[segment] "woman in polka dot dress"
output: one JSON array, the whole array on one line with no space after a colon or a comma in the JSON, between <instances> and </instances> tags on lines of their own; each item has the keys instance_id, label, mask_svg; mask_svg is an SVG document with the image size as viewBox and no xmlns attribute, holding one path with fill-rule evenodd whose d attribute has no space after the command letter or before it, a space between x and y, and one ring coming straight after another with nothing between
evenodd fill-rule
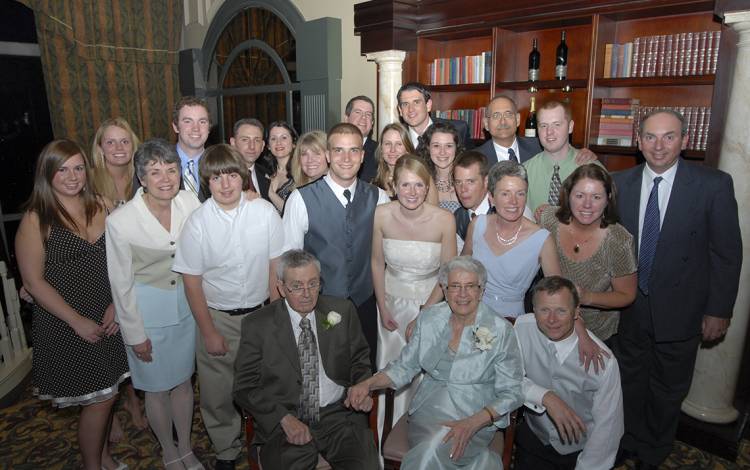
<instances>
[{"instance_id":1,"label":"woman in polka dot dress","mask_svg":"<svg viewBox=\"0 0 750 470\"><path fill-rule=\"evenodd\" d=\"M112 459L108 451L106 437L111 419L111 409L120 383L130 375L119 327L115 321L107 270L105 249L104 220L108 210L106 202L86 188L90 169L81 146L69 140L56 140L45 146L37 162L34 187L16 236L16 254L25 289L35 298L32 331L34 349L33 362L33 375L36 392L41 399L49 399L57 407L81 405L78 427L78 439L84 469L91 470L128 468Z\"/></svg>"}]
</instances>

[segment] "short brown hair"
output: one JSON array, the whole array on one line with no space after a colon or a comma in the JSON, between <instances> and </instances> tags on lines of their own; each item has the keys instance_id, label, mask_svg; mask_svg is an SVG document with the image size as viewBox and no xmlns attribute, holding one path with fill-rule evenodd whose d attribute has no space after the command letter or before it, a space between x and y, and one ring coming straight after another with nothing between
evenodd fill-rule
<instances>
[{"instance_id":1,"label":"short brown hair","mask_svg":"<svg viewBox=\"0 0 750 470\"><path fill-rule=\"evenodd\" d=\"M475 164L479 165L480 174L483 178L487 176L489 172L489 167L486 156L480 152L475 150L467 150L458 155L454 163L453 171L457 167L467 169Z\"/></svg>"},{"instance_id":2,"label":"short brown hair","mask_svg":"<svg viewBox=\"0 0 750 470\"><path fill-rule=\"evenodd\" d=\"M566 102L554 100L550 100L545 102L541 105L537 111L537 116L540 111L545 110L551 110L560 107L563 109L565 118L569 121L573 120L572 119L572 111L570 105Z\"/></svg>"},{"instance_id":3,"label":"short brown hair","mask_svg":"<svg viewBox=\"0 0 750 470\"><path fill-rule=\"evenodd\" d=\"M573 282L561 276L554 275L552 276L545 277L538 281L531 290L532 300L532 304L535 303L537 295L542 292L550 294L555 294L566 288L571 294L573 302L573 311L580 305L580 299L579 294Z\"/></svg>"},{"instance_id":4,"label":"short brown hair","mask_svg":"<svg viewBox=\"0 0 750 470\"><path fill-rule=\"evenodd\" d=\"M332 136L337 134L344 135L355 135L359 136L362 141L363 139L362 133L359 128L352 124L344 122L342 122L335 125L329 130L327 138L327 142L328 150L330 150L330 141Z\"/></svg>"},{"instance_id":5,"label":"short brown hair","mask_svg":"<svg viewBox=\"0 0 750 470\"><path fill-rule=\"evenodd\" d=\"M610 174L602 167L594 163L588 163L577 168L566 178L561 187L559 198L560 207L556 213L556 217L561 223L568 224L572 216L572 212L570 209L570 196L572 189L579 180L586 178L591 179L602 183L606 193L607 199L607 205L604 209L599 227L604 228L611 224L618 223L618 213L616 203L616 189Z\"/></svg>"},{"instance_id":6,"label":"short brown hair","mask_svg":"<svg viewBox=\"0 0 750 470\"><path fill-rule=\"evenodd\" d=\"M209 188L209 179L215 175L237 173L242 177L242 186L243 190L249 189L249 176L246 164L244 162L240 153L233 147L227 144L216 144L207 148L200 159L199 166L200 183L202 188Z\"/></svg>"},{"instance_id":7,"label":"short brown hair","mask_svg":"<svg viewBox=\"0 0 750 470\"><path fill-rule=\"evenodd\" d=\"M181 109L187 106L199 106L203 107L206 111L209 117L209 125L210 123L210 111L208 105L206 101L200 98L193 96L182 96L175 104L173 110L172 120L175 125L178 123L179 113Z\"/></svg>"}]
</instances>

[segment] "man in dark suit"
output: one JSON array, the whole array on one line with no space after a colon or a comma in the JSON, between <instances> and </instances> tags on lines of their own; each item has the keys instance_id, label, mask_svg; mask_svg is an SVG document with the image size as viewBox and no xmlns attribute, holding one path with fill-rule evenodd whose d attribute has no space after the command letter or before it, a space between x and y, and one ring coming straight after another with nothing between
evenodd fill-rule
<instances>
[{"instance_id":1,"label":"man in dark suit","mask_svg":"<svg viewBox=\"0 0 750 470\"><path fill-rule=\"evenodd\" d=\"M625 416L625 434L621 442L620 461L627 457L636 457L640 469L656 468L671 452L680 413L680 406L689 391L699 342L718 340L727 330L737 293L742 255L742 247L732 178L725 173L705 166L691 164L678 157L688 140L684 118L674 111L658 111L645 116L641 122L637 141L647 163L614 175L618 193L618 204L621 222L634 235L638 249L638 290L635 302L621 316L615 350L621 369Z\"/></svg>"},{"instance_id":2,"label":"man in dark suit","mask_svg":"<svg viewBox=\"0 0 750 470\"><path fill-rule=\"evenodd\" d=\"M175 105L173 109L172 122L173 130L177 136L176 149L181 161L181 179L180 188L192 191L203 203L210 195L208 189L201 187L198 171L199 161L205 150L205 144L208 138L211 124L207 103L203 100L194 96L183 96Z\"/></svg>"},{"instance_id":3,"label":"man in dark suit","mask_svg":"<svg viewBox=\"0 0 750 470\"><path fill-rule=\"evenodd\" d=\"M256 426L255 444L260 445L260 458L263 468L270 470L311 469L316 467L319 452L335 468L365 470L378 468L378 458L366 415L343 406L347 388L371 376L368 346L362 333L355 307L350 301L319 295L321 283L319 262L313 255L301 250L289 250L280 257L278 263L278 288L283 297L243 319L240 344L235 367L234 400L251 414Z\"/></svg>"},{"instance_id":4,"label":"man in dark suit","mask_svg":"<svg viewBox=\"0 0 750 470\"><path fill-rule=\"evenodd\" d=\"M492 137L476 149L486 156L490 167L496 162L511 159L521 164L542 151L538 138L517 136L517 130L520 123L520 114L514 99L504 95L497 95L487 105L483 122L484 127Z\"/></svg>"},{"instance_id":5,"label":"man in dark suit","mask_svg":"<svg viewBox=\"0 0 750 470\"><path fill-rule=\"evenodd\" d=\"M244 118L237 121L233 127L233 135L230 139L230 145L238 150L247 166L250 175L251 189L255 192L259 193L262 198L269 201L268 192L270 184L270 180L266 172L256 162L262 153L265 146L263 137L264 133L264 126L258 119L252 118Z\"/></svg>"},{"instance_id":6,"label":"man in dark suit","mask_svg":"<svg viewBox=\"0 0 750 470\"><path fill-rule=\"evenodd\" d=\"M453 182L457 195L462 207L455 211L456 231L461 240L465 240L468 227L471 221L477 215L487 214L491 208L488 195L488 172L489 168L486 157L474 149L464 152L457 157L453 169Z\"/></svg>"},{"instance_id":7,"label":"man in dark suit","mask_svg":"<svg viewBox=\"0 0 750 470\"><path fill-rule=\"evenodd\" d=\"M468 125L465 121L437 118L431 118L429 113L432 109L432 103L430 91L423 85L417 82L409 82L401 87L397 94L397 99L399 114L408 127L409 134L414 148L417 149L420 143L419 138L434 122L443 122L453 125L458 132L460 139L460 145L467 149L473 148L473 143Z\"/></svg>"},{"instance_id":8,"label":"man in dark suit","mask_svg":"<svg viewBox=\"0 0 750 470\"><path fill-rule=\"evenodd\" d=\"M364 158L357 177L367 182L371 182L375 177L377 173L378 165L375 156L375 151L379 143L373 140L370 136L373 127L374 119L374 103L369 97L362 95L353 97L349 100L346 106L345 111L346 122L354 125L358 127L362 133L364 142L363 144Z\"/></svg>"}]
</instances>

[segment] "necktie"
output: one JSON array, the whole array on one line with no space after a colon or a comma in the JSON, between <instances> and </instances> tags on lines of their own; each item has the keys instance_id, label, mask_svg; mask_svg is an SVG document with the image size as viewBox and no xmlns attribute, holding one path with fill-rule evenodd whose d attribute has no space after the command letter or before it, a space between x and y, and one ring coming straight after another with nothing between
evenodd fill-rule
<instances>
[{"instance_id":1,"label":"necktie","mask_svg":"<svg viewBox=\"0 0 750 470\"><path fill-rule=\"evenodd\" d=\"M477 213L473 211L469 210L470 218L472 221L477 217Z\"/></svg>"},{"instance_id":2,"label":"necktie","mask_svg":"<svg viewBox=\"0 0 750 470\"><path fill-rule=\"evenodd\" d=\"M559 194L561 186L561 181L559 171L559 165L555 164L553 168L553 174L550 183L548 200L549 204L555 206L559 205Z\"/></svg>"},{"instance_id":3,"label":"necktie","mask_svg":"<svg viewBox=\"0 0 750 470\"><path fill-rule=\"evenodd\" d=\"M314 333L312 331L309 319L305 317L301 320L299 325L302 330L299 336L298 343L298 351L302 376L302 386L300 400L299 416L300 420L308 424L317 422L319 418L319 390L318 359L317 350Z\"/></svg>"},{"instance_id":4,"label":"necktie","mask_svg":"<svg viewBox=\"0 0 750 470\"><path fill-rule=\"evenodd\" d=\"M343 192L343 194L347 202L345 207L347 207L350 205L351 201L351 192L349 189L345 189Z\"/></svg>"},{"instance_id":5,"label":"necktie","mask_svg":"<svg viewBox=\"0 0 750 470\"><path fill-rule=\"evenodd\" d=\"M514 162L516 163L520 162L519 161L513 149L511 148L508 149L508 154L509 160Z\"/></svg>"},{"instance_id":6,"label":"necktie","mask_svg":"<svg viewBox=\"0 0 750 470\"><path fill-rule=\"evenodd\" d=\"M254 170L255 169L251 168L248 173L249 181L249 190L253 192L257 192L253 180L253 176Z\"/></svg>"},{"instance_id":7,"label":"necktie","mask_svg":"<svg viewBox=\"0 0 750 470\"><path fill-rule=\"evenodd\" d=\"M659 237L660 231L660 213L658 201L658 187L663 178L657 176L653 181L653 186L650 193L645 212L640 244L638 268L638 283L639 287L644 294L648 296L649 290L649 279Z\"/></svg>"},{"instance_id":8,"label":"necktie","mask_svg":"<svg viewBox=\"0 0 750 470\"><path fill-rule=\"evenodd\" d=\"M197 197L198 194L198 185L194 170L195 166L194 160L188 159L186 168L183 174L183 177L185 189L192 191Z\"/></svg>"}]
</instances>

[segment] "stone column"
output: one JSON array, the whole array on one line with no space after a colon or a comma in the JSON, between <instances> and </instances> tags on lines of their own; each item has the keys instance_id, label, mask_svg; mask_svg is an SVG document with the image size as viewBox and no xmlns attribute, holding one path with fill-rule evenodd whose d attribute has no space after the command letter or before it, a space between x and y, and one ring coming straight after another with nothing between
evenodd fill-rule
<instances>
[{"instance_id":1,"label":"stone column","mask_svg":"<svg viewBox=\"0 0 750 470\"><path fill-rule=\"evenodd\" d=\"M747 131L747 124L750 120L750 11L725 13L725 22L737 31L739 38L736 61L720 155L719 168L732 175L739 212L739 220L743 244L743 264L740 277L738 295L729 329L723 341L714 347L699 349L692 384L688 395L682 406L683 411L694 418L711 423L731 423L737 419L738 411L732 406L744 348L750 310L750 135Z\"/></svg>"},{"instance_id":2,"label":"stone column","mask_svg":"<svg viewBox=\"0 0 750 470\"><path fill-rule=\"evenodd\" d=\"M383 128L388 124L398 121L398 104L396 98L396 94L402 83L402 64L406 55L406 51L394 50L388 50L366 54L367 60L376 62L378 66L378 70L377 129L377 136L379 136Z\"/></svg>"}]
</instances>

